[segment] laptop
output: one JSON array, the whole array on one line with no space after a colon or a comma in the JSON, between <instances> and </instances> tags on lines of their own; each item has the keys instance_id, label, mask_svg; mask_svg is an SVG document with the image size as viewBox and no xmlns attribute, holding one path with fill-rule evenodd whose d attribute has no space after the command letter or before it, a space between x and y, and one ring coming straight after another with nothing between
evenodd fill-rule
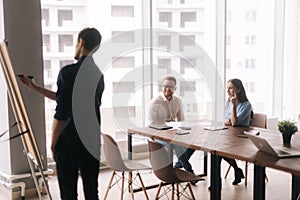
<instances>
[{"instance_id":1,"label":"laptop","mask_svg":"<svg viewBox=\"0 0 300 200\"><path fill-rule=\"evenodd\" d=\"M245 133L248 137L255 145L258 149L269 154L279 157L279 158L294 157L300 156L300 151L299 151L289 148L282 146L276 146L272 147L266 139L262 137L247 133Z\"/></svg>"},{"instance_id":2,"label":"laptop","mask_svg":"<svg viewBox=\"0 0 300 200\"><path fill-rule=\"evenodd\" d=\"M168 125L164 123L152 123L148 126L151 128L153 128L159 130L166 130L174 128L173 127Z\"/></svg>"}]
</instances>

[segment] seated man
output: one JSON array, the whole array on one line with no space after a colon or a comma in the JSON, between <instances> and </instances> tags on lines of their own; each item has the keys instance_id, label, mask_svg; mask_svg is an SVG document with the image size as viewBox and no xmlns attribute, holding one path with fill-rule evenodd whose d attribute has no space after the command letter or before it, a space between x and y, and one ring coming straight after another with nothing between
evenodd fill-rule
<instances>
[{"instance_id":1,"label":"seated man","mask_svg":"<svg viewBox=\"0 0 300 200\"><path fill-rule=\"evenodd\" d=\"M184 116L182 110L182 104L181 99L174 94L176 87L176 78L172 76L168 76L163 79L162 88L163 92L159 93L157 97L152 99L150 103L148 112L149 114L149 119L150 123L161 123L173 121L184 121ZM178 161L175 165L177 168L184 167L185 170L194 173L191 164L189 163L189 159L195 150L193 149L183 147L175 145L174 144L174 148ZM164 145L170 145L166 142L156 141ZM191 183L194 184L196 183Z\"/></svg>"}]
</instances>

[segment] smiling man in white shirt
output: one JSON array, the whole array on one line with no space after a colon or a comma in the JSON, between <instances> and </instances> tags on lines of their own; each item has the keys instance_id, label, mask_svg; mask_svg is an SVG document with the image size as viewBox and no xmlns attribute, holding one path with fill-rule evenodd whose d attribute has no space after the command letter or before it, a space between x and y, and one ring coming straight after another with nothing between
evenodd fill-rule
<instances>
[{"instance_id":1,"label":"smiling man in white shirt","mask_svg":"<svg viewBox=\"0 0 300 200\"><path fill-rule=\"evenodd\" d=\"M182 103L181 99L174 94L176 87L176 78L172 76L168 76L163 78L162 87L162 92L160 93L154 98L150 102L148 111L149 115L148 117L150 123L158 124L173 121L184 121L184 115L182 109ZM187 171L194 173L191 164L189 163L189 159L195 150L193 149L183 147L175 145L174 144L174 148L178 161L174 166L179 168L182 167ZM166 146L170 144L169 143L161 141L156 141ZM196 182L191 183L196 185Z\"/></svg>"}]
</instances>

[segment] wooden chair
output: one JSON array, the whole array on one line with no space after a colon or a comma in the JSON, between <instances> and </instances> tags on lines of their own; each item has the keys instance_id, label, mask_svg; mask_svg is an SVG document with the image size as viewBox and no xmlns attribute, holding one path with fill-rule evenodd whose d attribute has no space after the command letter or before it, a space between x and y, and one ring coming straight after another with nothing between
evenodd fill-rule
<instances>
[{"instance_id":1,"label":"wooden chair","mask_svg":"<svg viewBox=\"0 0 300 200\"><path fill-rule=\"evenodd\" d=\"M118 146L114 139L109 135L105 134L102 133L102 134L104 141L104 151L107 163L110 168L113 169L112 175L107 188L104 198L104 200L106 200L110 189L114 186L121 181L121 200L123 199L124 187L124 181L127 181L129 186L130 194L131 192L132 199L134 199L133 185L133 181L137 181L136 178L132 178L132 172L136 171L136 175L139 179L141 187L145 195L145 199L149 200L146 190L139 172L141 170L151 170L151 167L138 162L133 160L123 160ZM127 180L125 177L125 173L128 172L129 177ZM121 174L120 176L118 173L119 171ZM115 178L115 182L113 183L114 178Z\"/></svg>"},{"instance_id":2,"label":"wooden chair","mask_svg":"<svg viewBox=\"0 0 300 200\"><path fill-rule=\"evenodd\" d=\"M190 181L199 181L204 179L198 176L186 171L176 168L174 168L171 160L167 151L162 144L160 144L154 141L149 140L148 143L150 155L150 162L152 166L153 171L157 178L161 180L156 195L155 200L156 200L163 196L168 194L171 190L172 194L171 199L174 199L174 195L176 195L178 200L182 195L187 199L195 199L192 189L190 185ZM159 197L162 186L168 187L164 189L164 193ZM186 191L187 187L189 190L190 195ZM185 182L185 186L183 185Z\"/></svg>"},{"instance_id":3,"label":"wooden chair","mask_svg":"<svg viewBox=\"0 0 300 200\"><path fill-rule=\"evenodd\" d=\"M267 126L267 115L265 114L260 113L256 113L252 116L254 117L250 120L250 126L261 128L265 128L266 130ZM248 168L249 162L246 161L245 164L245 186L247 186L248 174ZM226 179L230 170L231 166L232 165L230 165L227 170L225 175L225 179ZM267 180L267 177L266 178Z\"/></svg>"}]
</instances>

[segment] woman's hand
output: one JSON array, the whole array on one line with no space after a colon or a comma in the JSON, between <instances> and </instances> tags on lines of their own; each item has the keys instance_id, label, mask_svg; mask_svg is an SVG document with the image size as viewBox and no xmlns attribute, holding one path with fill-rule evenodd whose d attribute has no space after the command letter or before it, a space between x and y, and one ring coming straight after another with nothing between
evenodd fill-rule
<instances>
[{"instance_id":1,"label":"woman's hand","mask_svg":"<svg viewBox=\"0 0 300 200\"><path fill-rule=\"evenodd\" d=\"M225 119L224 122L225 125L231 126L231 120L229 119Z\"/></svg>"},{"instance_id":2,"label":"woman's hand","mask_svg":"<svg viewBox=\"0 0 300 200\"><path fill-rule=\"evenodd\" d=\"M237 100L236 93L234 93L232 97L229 98L231 99L229 99L231 103L235 106L237 104Z\"/></svg>"}]
</instances>

